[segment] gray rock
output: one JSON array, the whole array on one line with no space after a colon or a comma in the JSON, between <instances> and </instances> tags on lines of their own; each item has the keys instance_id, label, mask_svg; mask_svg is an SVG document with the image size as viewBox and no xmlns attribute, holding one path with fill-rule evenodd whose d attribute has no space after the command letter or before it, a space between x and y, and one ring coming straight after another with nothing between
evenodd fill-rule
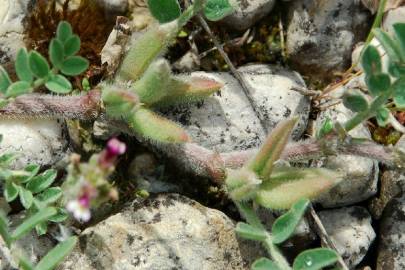
<instances>
[{"instance_id":1,"label":"gray rock","mask_svg":"<svg viewBox=\"0 0 405 270\"><path fill-rule=\"evenodd\" d=\"M405 255L404 251L405 247L405 196L403 195L394 199L389 203L385 209L382 217L379 237L380 239L378 249L377 270L400 270L405 269Z\"/></svg>"},{"instance_id":2,"label":"gray rock","mask_svg":"<svg viewBox=\"0 0 405 270\"><path fill-rule=\"evenodd\" d=\"M29 6L32 4L32 0L22 0L18 1L10 0L0 0L0 63L3 64L9 61L14 58L19 48L26 46L25 45L23 39L24 37L23 30L24 32L23 21L28 11Z\"/></svg>"},{"instance_id":3,"label":"gray rock","mask_svg":"<svg viewBox=\"0 0 405 270\"><path fill-rule=\"evenodd\" d=\"M394 33L392 26L393 24L398 23L405 23L405 6L401 6L403 7L400 7L390 10L385 14L382 25L383 29L387 31L391 34L395 34Z\"/></svg>"},{"instance_id":4,"label":"gray rock","mask_svg":"<svg viewBox=\"0 0 405 270\"><path fill-rule=\"evenodd\" d=\"M375 240L376 235L371 225L371 217L365 208L356 206L352 207L348 207L332 210L320 211L319 216L327 232L336 246L337 250L342 257L349 268L354 269L359 264L366 254L371 244Z\"/></svg>"},{"instance_id":5,"label":"gray rock","mask_svg":"<svg viewBox=\"0 0 405 270\"><path fill-rule=\"evenodd\" d=\"M276 1L274 0L230 0L231 5L234 7L234 12L222 20L225 24L233 29L242 31L247 29L254 25L258 21L267 15L273 8Z\"/></svg>"},{"instance_id":6,"label":"gray rock","mask_svg":"<svg viewBox=\"0 0 405 270\"><path fill-rule=\"evenodd\" d=\"M141 153L143 154L136 155L129 165L128 170L128 175L136 182L138 190L139 189L145 190L150 193L175 192L180 192L182 188L178 185L178 181L174 182L177 184L170 183L166 181L166 177L164 177L163 172L164 172L163 167L164 165L158 163L156 159L152 154L148 153Z\"/></svg>"},{"instance_id":7,"label":"gray rock","mask_svg":"<svg viewBox=\"0 0 405 270\"><path fill-rule=\"evenodd\" d=\"M351 54L353 46L359 41L364 39L368 32L368 27L369 12L364 10L360 5L360 1L350 0L298 0L292 1L289 5L286 47L289 58L294 67L301 73L316 79L320 79L333 77L333 72L345 70L350 63Z\"/></svg>"},{"instance_id":8,"label":"gray rock","mask_svg":"<svg viewBox=\"0 0 405 270\"><path fill-rule=\"evenodd\" d=\"M380 183L379 196L372 199L369 206L370 211L375 219L379 219L384 209L389 202L395 197L401 194L405 191L405 174L397 170L386 170L382 175ZM405 152L405 136L402 136L395 146L397 148Z\"/></svg>"},{"instance_id":9,"label":"gray rock","mask_svg":"<svg viewBox=\"0 0 405 270\"><path fill-rule=\"evenodd\" d=\"M79 244L58 269L60 270L77 269L87 270L94 269L146 269L151 270L186 269L190 270L197 269L248 269L248 260L252 260L262 255L257 249L245 245L237 239L234 230L234 223L221 212L207 208L194 201L182 196L173 194L165 194L147 200L142 203L136 203L93 227L86 229L79 237Z\"/></svg>"},{"instance_id":10,"label":"gray rock","mask_svg":"<svg viewBox=\"0 0 405 270\"><path fill-rule=\"evenodd\" d=\"M0 132L3 136L3 140L0 144L0 153L14 153L18 155L18 157L14 162L13 166L16 168L23 168L29 164L37 164L43 166L49 166L54 164L64 157L68 147L68 143L65 137L64 126L60 120L34 119L27 120L3 119L0 122Z\"/></svg>"},{"instance_id":11,"label":"gray rock","mask_svg":"<svg viewBox=\"0 0 405 270\"><path fill-rule=\"evenodd\" d=\"M405 175L397 171L393 170L387 170L382 174L380 182L379 196L372 199L369 206L369 210L375 219L380 219L381 216L387 204L394 198L399 195L404 191L405 183Z\"/></svg>"},{"instance_id":12,"label":"gray rock","mask_svg":"<svg viewBox=\"0 0 405 270\"><path fill-rule=\"evenodd\" d=\"M181 123L196 143L200 144L205 147L223 152L229 152L237 150L244 150L259 146L266 136L259 119L236 79L227 73L214 73L194 72L191 76L203 76L223 82L224 86L220 92L196 104L182 105L162 111L171 119ZM259 112L269 131L281 120L294 116L299 116L299 122L293 132L293 139L299 139L306 128L310 107L309 99L290 89L293 86L306 86L298 73L275 66L261 65L253 65L240 68L242 75L246 80L254 101L253 105Z\"/></svg>"},{"instance_id":13,"label":"gray rock","mask_svg":"<svg viewBox=\"0 0 405 270\"><path fill-rule=\"evenodd\" d=\"M379 168L377 162L366 158L348 155L337 155L339 156L326 158L318 163L318 165L334 170L340 171L345 175L343 180L336 186L326 193L320 196L319 201L324 207L332 207L348 205L365 200L377 193L377 187ZM322 123L326 118L343 123L352 117L355 114L341 104L329 108L321 112L316 121L316 130L320 128ZM351 136L359 138L371 138L370 131L362 124L349 132ZM333 92L334 97L339 97L346 88L343 87ZM350 83L353 87L354 82Z\"/></svg>"}]
</instances>

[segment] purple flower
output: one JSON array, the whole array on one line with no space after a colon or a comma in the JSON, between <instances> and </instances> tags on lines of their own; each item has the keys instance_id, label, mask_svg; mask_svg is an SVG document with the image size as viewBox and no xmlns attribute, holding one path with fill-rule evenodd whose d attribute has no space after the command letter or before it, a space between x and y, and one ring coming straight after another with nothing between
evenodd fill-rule
<instances>
[{"instance_id":1,"label":"purple flower","mask_svg":"<svg viewBox=\"0 0 405 270\"><path fill-rule=\"evenodd\" d=\"M111 138L108 142L106 147L104 151L101 152L99 159L99 164L102 168L107 169L115 165L116 159L117 161L118 156L124 154L126 150L126 144L120 141L116 138Z\"/></svg>"},{"instance_id":2,"label":"purple flower","mask_svg":"<svg viewBox=\"0 0 405 270\"><path fill-rule=\"evenodd\" d=\"M106 149L110 156L118 156L124 154L126 150L126 144L120 141L116 138L113 138L108 141Z\"/></svg>"}]
</instances>

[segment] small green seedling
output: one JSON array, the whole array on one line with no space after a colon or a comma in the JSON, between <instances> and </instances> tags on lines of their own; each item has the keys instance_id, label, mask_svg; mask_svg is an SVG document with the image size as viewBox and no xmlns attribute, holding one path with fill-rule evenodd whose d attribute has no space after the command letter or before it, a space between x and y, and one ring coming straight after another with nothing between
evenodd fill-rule
<instances>
[{"instance_id":1,"label":"small green seedling","mask_svg":"<svg viewBox=\"0 0 405 270\"><path fill-rule=\"evenodd\" d=\"M4 188L3 195L7 202L11 202L17 199L18 197L23 207L27 210L28 216L34 215L41 210L51 206L55 206L63 194L60 187L51 187L57 176L57 172L51 168L40 174L38 174L40 166L36 165L29 165L22 170L11 170L9 168L16 156L12 154L4 154L0 156L0 181L4 181ZM67 215L64 209L57 207L57 213L46 221L36 225L35 228L39 236L45 234L47 230L47 221L57 222L61 222L67 218Z\"/></svg>"},{"instance_id":2,"label":"small green seedling","mask_svg":"<svg viewBox=\"0 0 405 270\"><path fill-rule=\"evenodd\" d=\"M72 91L72 83L63 75L70 76L76 76L84 72L89 67L89 62L84 58L76 55L80 49L80 38L72 32L72 29L69 23L63 21L58 24L56 37L51 40L49 48L49 58L53 68L51 68L46 58L34 50L29 52L24 48L20 49L16 55L15 64L16 73L19 80L13 83L4 68L0 67L0 92L2 95L0 102L3 106L7 104L7 99L16 97L23 94L29 93L44 85L49 91L59 94L66 94Z\"/></svg>"}]
</instances>

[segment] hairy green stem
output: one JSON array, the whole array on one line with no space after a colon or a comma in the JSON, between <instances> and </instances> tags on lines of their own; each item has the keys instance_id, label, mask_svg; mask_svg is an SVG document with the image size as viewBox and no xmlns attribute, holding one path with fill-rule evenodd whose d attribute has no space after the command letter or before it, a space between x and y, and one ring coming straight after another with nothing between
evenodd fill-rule
<instances>
[{"instance_id":1,"label":"hairy green stem","mask_svg":"<svg viewBox=\"0 0 405 270\"><path fill-rule=\"evenodd\" d=\"M249 206L247 202L234 201L234 202L244 219L252 226L260 229L266 232L266 239L262 242L271 257L274 261L279 267L279 268L284 270L288 270L292 269L287 261L277 246L272 242L271 235L266 230L264 226L251 206Z\"/></svg>"},{"instance_id":2,"label":"hairy green stem","mask_svg":"<svg viewBox=\"0 0 405 270\"><path fill-rule=\"evenodd\" d=\"M288 262L283 255L277 246L272 242L271 237L269 234L264 242L264 245L269 253L271 257L274 261L279 267L281 269L286 270L290 270L292 269Z\"/></svg>"},{"instance_id":3,"label":"hairy green stem","mask_svg":"<svg viewBox=\"0 0 405 270\"><path fill-rule=\"evenodd\" d=\"M365 44L364 48L369 44L374 36L373 32L372 30L380 26L384 13L387 0L380 0L380 1L377 13L371 29L367 38Z\"/></svg>"}]
</instances>

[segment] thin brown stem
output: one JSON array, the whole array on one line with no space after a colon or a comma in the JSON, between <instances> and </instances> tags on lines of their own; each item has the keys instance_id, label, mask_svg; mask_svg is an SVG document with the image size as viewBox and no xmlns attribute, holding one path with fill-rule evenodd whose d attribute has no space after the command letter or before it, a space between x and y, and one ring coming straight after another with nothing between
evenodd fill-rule
<instances>
[{"instance_id":1,"label":"thin brown stem","mask_svg":"<svg viewBox=\"0 0 405 270\"><path fill-rule=\"evenodd\" d=\"M217 48L219 52L228 66L230 70L233 75L238 81L242 87L243 91L255 113L258 118L263 129L268 132L267 126L261 114L257 109L257 107L249 88L245 80L239 71L235 67L227 54L224 50L222 45L213 33L205 20L202 15L198 14L197 17L201 25L210 37Z\"/></svg>"},{"instance_id":2,"label":"thin brown stem","mask_svg":"<svg viewBox=\"0 0 405 270\"><path fill-rule=\"evenodd\" d=\"M311 204L310 209L310 215L312 219L315 226L313 226L317 234L320 238L323 244L327 247L331 249L335 250L338 255L338 261L343 270L349 270L343 259L339 253L335 245L331 239L322 223L322 222L314 209Z\"/></svg>"}]
</instances>

